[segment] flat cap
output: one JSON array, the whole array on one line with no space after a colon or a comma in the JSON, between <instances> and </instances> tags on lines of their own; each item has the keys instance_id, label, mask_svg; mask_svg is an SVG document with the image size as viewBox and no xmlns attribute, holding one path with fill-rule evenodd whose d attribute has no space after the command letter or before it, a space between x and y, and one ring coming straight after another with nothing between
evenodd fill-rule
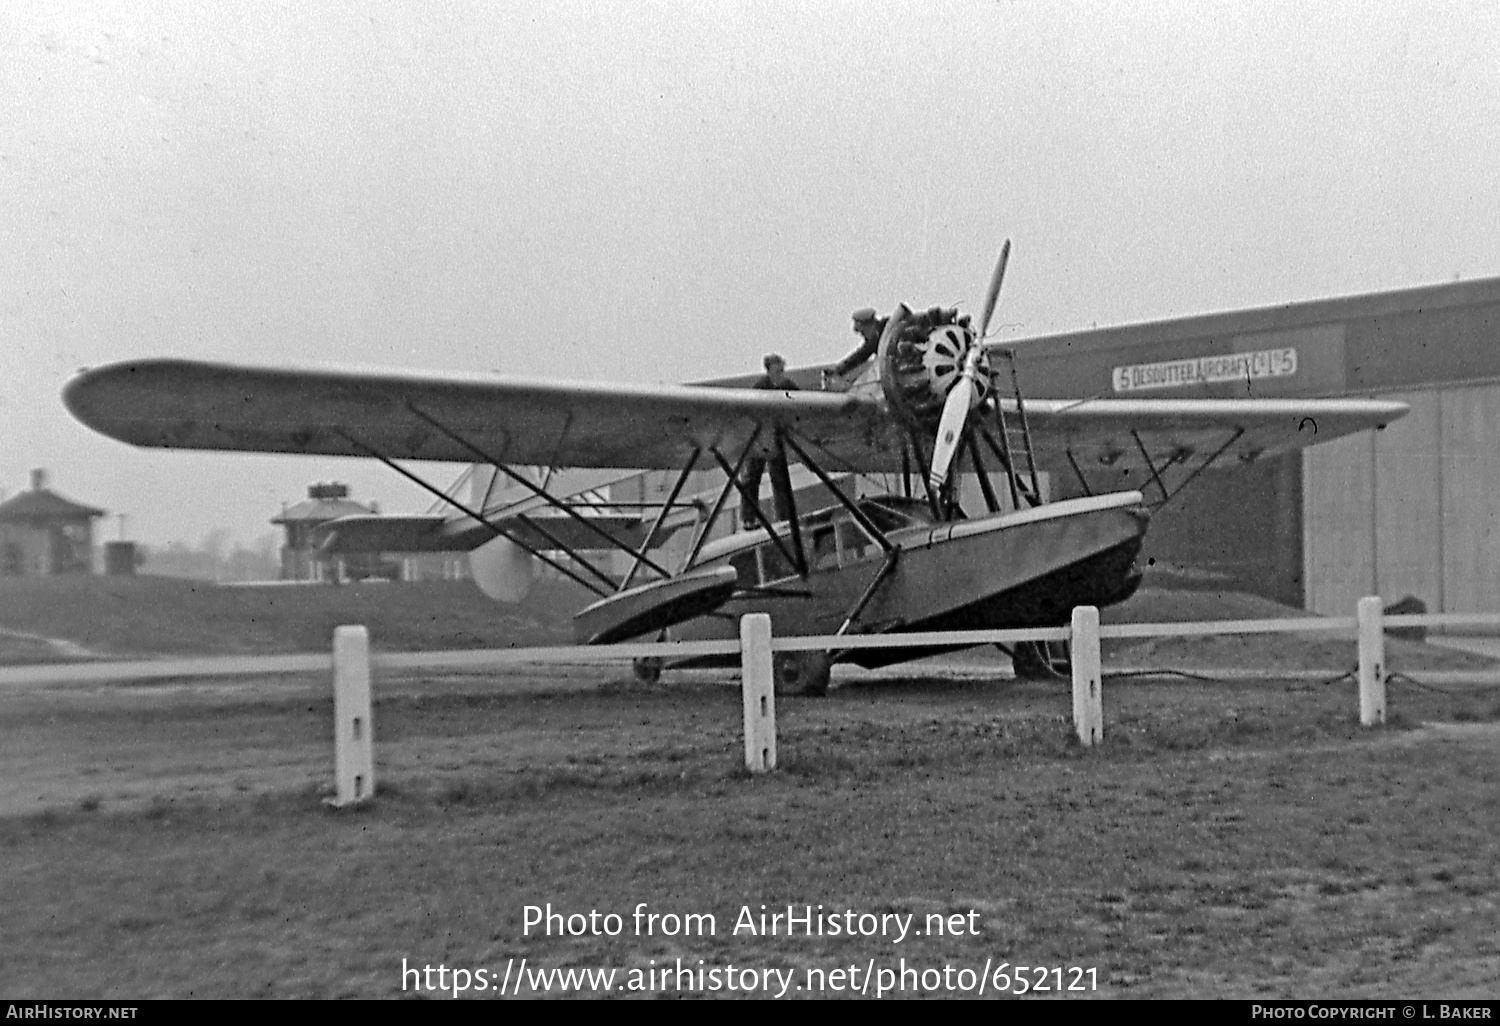
<instances>
[{"instance_id":1,"label":"flat cap","mask_svg":"<svg viewBox=\"0 0 1500 1026\"><path fill-rule=\"evenodd\" d=\"M852 315L853 323L860 324L877 319L877 311L873 308L866 307L855 311Z\"/></svg>"}]
</instances>

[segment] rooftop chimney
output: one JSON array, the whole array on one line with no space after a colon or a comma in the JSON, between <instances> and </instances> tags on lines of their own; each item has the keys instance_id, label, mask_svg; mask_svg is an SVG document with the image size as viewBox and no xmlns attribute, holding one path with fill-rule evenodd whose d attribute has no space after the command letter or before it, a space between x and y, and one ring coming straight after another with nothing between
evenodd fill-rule
<instances>
[{"instance_id":1,"label":"rooftop chimney","mask_svg":"<svg viewBox=\"0 0 1500 1026\"><path fill-rule=\"evenodd\" d=\"M347 498L350 490L346 484L331 482L329 483L318 483L310 486L308 492L310 499L338 499Z\"/></svg>"},{"instance_id":2,"label":"rooftop chimney","mask_svg":"<svg viewBox=\"0 0 1500 1026\"><path fill-rule=\"evenodd\" d=\"M37 491L45 489L47 485L47 473L45 469L39 468L31 470L31 484L32 490Z\"/></svg>"}]
</instances>

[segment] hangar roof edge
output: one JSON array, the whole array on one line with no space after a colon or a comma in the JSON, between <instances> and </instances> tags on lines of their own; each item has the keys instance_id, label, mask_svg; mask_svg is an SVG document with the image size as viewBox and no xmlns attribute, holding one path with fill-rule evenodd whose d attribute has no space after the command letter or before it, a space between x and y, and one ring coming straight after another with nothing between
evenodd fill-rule
<instances>
[{"instance_id":1,"label":"hangar roof edge","mask_svg":"<svg viewBox=\"0 0 1500 1026\"><path fill-rule=\"evenodd\" d=\"M1487 304L1500 304L1500 276L1482 279L1338 297L1300 301L1257 308L1195 315L1008 340L1004 342L1041 357L1078 346L1096 352L1139 345L1143 342L1167 342L1214 336L1243 334L1420 311Z\"/></svg>"}]
</instances>

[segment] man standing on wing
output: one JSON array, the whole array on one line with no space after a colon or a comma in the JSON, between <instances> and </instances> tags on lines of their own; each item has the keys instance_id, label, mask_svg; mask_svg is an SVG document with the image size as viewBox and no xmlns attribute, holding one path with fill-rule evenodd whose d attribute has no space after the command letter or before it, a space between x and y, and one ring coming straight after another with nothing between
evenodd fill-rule
<instances>
[{"instance_id":1,"label":"man standing on wing","mask_svg":"<svg viewBox=\"0 0 1500 1026\"><path fill-rule=\"evenodd\" d=\"M760 482L769 462L774 502L777 520L789 520L792 515L791 497L792 490L787 462L780 452L765 456L753 452L746 460L741 479L743 490L741 497L741 524L746 530L760 526L744 496L759 496ZM765 373L752 387L759 389L791 391L800 387L786 375L786 363L778 352L765 355L763 362Z\"/></svg>"}]
</instances>

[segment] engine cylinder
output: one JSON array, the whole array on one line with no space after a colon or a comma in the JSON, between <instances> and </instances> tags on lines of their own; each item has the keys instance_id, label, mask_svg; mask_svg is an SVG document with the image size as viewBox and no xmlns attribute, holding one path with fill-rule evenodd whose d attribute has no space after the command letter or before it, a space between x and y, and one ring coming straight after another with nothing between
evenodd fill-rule
<instances>
[{"instance_id":1,"label":"engine cylinder","mask_svg":"<svg viewBox=\"0 0 1500 1026\"><path fill-rule=\"evenodd\" d=\"M954 311L932 310L911 316L888 342L880 356L882 363L881 381L885 396L895 412L911 426L933 428L939 419L948 393L961 377L966 357L978 342L966 318L957 318ZM990 392L991 370L987 356L980 356L971 407L979 405Z\"/></svg>"}]
</instances>

